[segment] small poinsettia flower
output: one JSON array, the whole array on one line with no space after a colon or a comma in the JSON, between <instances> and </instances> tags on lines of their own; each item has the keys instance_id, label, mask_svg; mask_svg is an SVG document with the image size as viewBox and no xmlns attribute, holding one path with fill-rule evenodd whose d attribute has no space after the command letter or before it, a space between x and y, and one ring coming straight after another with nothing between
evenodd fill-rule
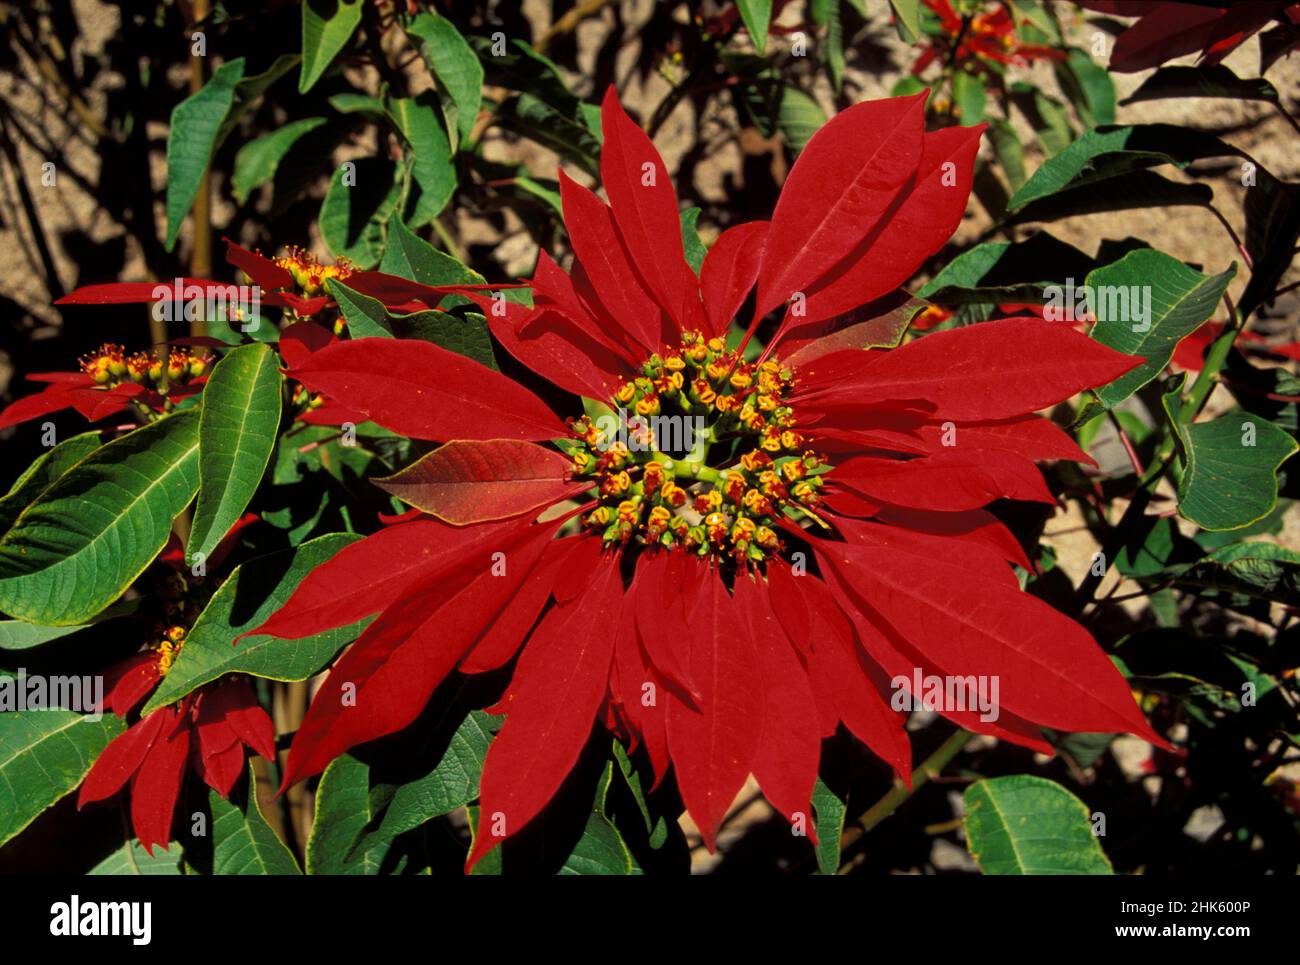
<instances>
[{"instance_id":1,"label":"small poinsettia flower","mask_svg":"<svg viewBox=\"0 0 1300 965\"><path fill-rule=\"evenodd\" d=\"M1273 21L1291 25L1300 24L1300 4L1292 0L1251 0L1244 2L1201 3L1170 0L1137 3L1124 0L1079 0L1082 7L1108 15L1140 18L1117 37L1111 52L1109 68L1118 72L1134 72L1156 67L1170 60L1193 53L1199 53L1198 63L1216 65L1254 34Z\"/></svg>"},{"instance_id":2,"label":"small poinsettia flower","mask_svg":"<svg viewBox=\"0 0 1300 965\"><path fill-rule=\"evenodd\" d=\"M156 412L168 411L177 401L201 391L212 364L212 359L205 351L182 347L171 348L165 359L153 350L127 354L121 345L108 343L82 358L78 372L33 373L27 376L28 381L47 384L46 390L19 399L0 412L0 430L71 407L91 422L116 415L134 405Z\"/></svg>"},{"instance_id":3,"label":"small poinsettia flower","mask_svg":"<svg viewBox=\"0 0 1300 965\"><path fill-rule=\"evenodd\" d=\"M148 853L158 844L167 849L175 810L187 771L192 769L219 795L227 798L245 768L246 748L268 759L274 759L274 729L246 678L235 676L204 686L175 704L154 711L142 717L106 746L83 781L78 798L78 808L117 794L130 783L130 812L135 835ZM128 658L109 673L102 708L125 719L169 672L184 643L185 630L178 626L167 629L157 647Z\"/></svg>"},{"instance_id":4,"label":"small poinsettia flower","mask_svg":"<svg viewBox=\"0 0 1300 965\"><path fill-rule=\"evenodd\" d=\"M1134 733L1159 744L1118 671L1085 629L1021 588L1011 564L1032 569L1019 543L986 507L1000 498L1054 503L1034 459L1088 460L1072 439L1037 412L1141 364L1064 325L1021 316L931 333L895 348L905 328L896 312L871 313L953 234L964 213L982 127L925 131L923 96L860 103L840 113L811 139L792 168L770 221L736 225L719 236L696 275L685 258L677 198L662 158L610 91L603 104L602 198L560 173L564 218L576 257L567 272L541 252L529 308L479 298L496 339L521 365L590 403L588 416L563 420L539 396L499 373L431 343L386 339L343 340L306 356L290 374L397 433L444 444L380 485L419 511L346 548L313 572L255 633L295 638L375 617L335 665L299 728L287 761L286 785L320 772L343 751L411 724L447 675L494 672L518 657L499 710L507 718L486 759L472 862L538 815L568 775L597 723L645 751L659 781L670 771L710 849L725 813L750 773L779 813L807 828L822 739L842 724L908 781L911 757L902 705L919 677L983 675L1001 681L995 714L944 702L936 709L963 727L1050 754L1041 730ZM760 322L785 309L762 351L746 350ZM753 298L744 341L727 332Z\"/></svg>"},{"instance_id":5,"label":"small poinsettia flower","mask_svg":"<svg viewBox=\"0 0 1300 965\"><path fill-rule=\"evenodd\" d=\"M1065 58L1064 52L1048 46L1023 42L1016 36L1014 16L1006 3L975 4L976 12L964 16L960 15L949 0L924 0L925 5L938 16L939 32L931 37L912 67L912 74L919 75L934 61L962 68L981 69L989 62L1005 65L1023 66L1038 60L1060 60Z\"/></svg>"}]
</instances>

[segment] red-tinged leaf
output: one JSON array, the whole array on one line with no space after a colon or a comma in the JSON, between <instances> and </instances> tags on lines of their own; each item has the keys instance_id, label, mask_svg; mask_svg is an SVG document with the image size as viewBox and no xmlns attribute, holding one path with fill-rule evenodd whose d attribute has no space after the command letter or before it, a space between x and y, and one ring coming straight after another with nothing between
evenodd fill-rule
<instances>
[{"instance_id":1,"label":"red-tinged leaf","mask_svg":"<svg viewBox=\"0 0 1300 965\"><path fill-rule=\"evenodd\" d=\"M899 343L910 326L914 325L926 305L899 288L890 294L831 318L809 325L802 324L781 336L779 355L783 362L802 370L821 366L822 361L832 354L847 361L850 357L838 354L853 349L865 360L872 357L862 350L877 347L892 347Z\"/></svg>"},{"instance_id":2,"label":"red-tinged leaf","mask_svg":"<svg viewBox=\"0 0 1300 965\"><path fill-rule=\"evenodd\" d=\"M980 541L963 540L874 522L840 518L832 521L836 528L851 543L905 550L925 556L931 555L986 579L1013 588L1019 588L1019 580L1006 563L1003 552Z\"/></svg>"},{"instance_id":3,"label":"red-tinged leaf","mask_svg":"<svg viewBox=\"0 0 1300 965\"><path fill-rule=\"evenodd\" d=\"M615 658L619 691L624 716L636 730L634 735L645 748L651 762L656 788L667 772L670 762L666 731L667 710L670 702L667 686L655 670L638 637L634 608L626 597L617 637Z\"/></svg>"},{"instance_id":4,"label":"red-tinged leaf","mask_svg":"<svg viewBox=\"0 0 1300 965\"><path fill-rule=\"evenodd\" d=\"M1096 466L1095 461L1065 432L1049 419L1035 414L1001 421L954 423L926 423L916 427L915 432L928 451L937 451L954 446L963 449L988 450L1004 450L1034 460L1066 460L1082 462Z\"/></svg>"},{"instance_id":5,"label":"red-tinged leaf","mask_svg":"<svg viewBox=\"0 0 1300 965\"><path fill-rule=\"evenodd\" d=\"M672 330L663 310L647 291L639 277L625 245L617 229L610 208L590 191L574 182L561 168L559 178L565 224L578 259L590 285L579 284L582 278L575 267L573 278L579 292L595 314L607 316L631 339L647 353L658 350Z\"/></svg>"},{"instance_id":6,"label":"red-tinged leaf","mask_svg":"<svg viewBox=\"0 0 1300 965\"><path fill-rule=\"evenodd\" d=\"M576 341L592 343L602 347L606 353L620 359L626 367L636 368L642 360L638 355L628 350L633 340L619 330L611 331L590 310L579 293L574 281L544 251L540 251L532 282L534 289L534 304L539 308L556 310L585 337ZM537 320L527 323L522 334L531 336L533 327L544 327L542 313L538 313Z\"/></svg>"},{"instance_id":7,"label":"red-tinged leaf","mask_svg":"<svg viewBox=\"0 0 1300 965\"><path fill-rule=\"evenodd\" d=\"M958 512L932 512L894 507L882 507L877 514L883 522L922 533L979 543L997 552L1007 560L1029 571L1034 569L1020 544L1010 530L988 511L981 509Z\"/></svg>"},{"instance_id":8,"label":"red-tinged leaf","mask_svg":"<svg viewBox=\"0 0 1300 965\"><path fill-rule=\"evenodd\" d=\"M295 285L292 274L285 268L277 264L259 253L251 252L236 244L228 238L223 238L226 244L226 262L239 269L257 285L268 292L277 289L292 289Z\"/></svg>"},{"instance_id":9,"label":"red-tinged leaf","mask_svg":"<svg viewBox=\"0 0 1300 965\"><path fill-rule=\"evenodd\" d=\"M387 527L358 542L347 545L328 561L311 571L286 602L260 626L241 635L236 642L246 636L265 635L295 639L354 623L385 609L416 583L454 570L463 556L487 546L499 546L520 523L492 523L460 529L432 519L420 519Z\"/></svg>"},{"instance_id":10,"label":"red-tinged leaf","mask_svg":"<svg viewBox=\"0 0 1300 965\"><path fill-rule=\"evenodd\" d=\"M946 449L918 459L898 460L866 456L853 458L835 467L834 482L870 500L907 508L952 512L975 509L1002 498L1054 504L1054 499L1037 467L1024 457L999 450L981 450Z\"/></svg>"},{"instance_id":11,"label":"red-tinged leaf","mask_svg":"<svg viewBox=\"0 0 1300 965\"><path fill-rule=\"evenodd\" d=\"M111 283L83 286L55 301L55 305L97 305L149 303L173 297L178 287L183 291L193 287L201 289L205 298L210 288L224 294L231 286L227 283L202 279L181 278L165 282Z\"/></svg>"},{"instance_id":12,"label":"red-tinged leaf","mask_svg":"<svg viewBox=\"0 0 1300 965\"><path fill-rule=\"evenodd\" d=\"M823 505L832 512L838 515L861 519L873 518L877 515L881 507L877 504L865 500L851 492L845 491L836 491L832 489L824 491L821 495Z\"/></svg>"},{"instance_id":13,"label":"red-tinged leaf","mask_svg":"<svg viewBox=\"0 0 1300 965\"><path fill-rule=\"evenodd\" d=\"M696 320L699 312L698 282L685 257L678 204L672 180L662 159L648 135L625 113L611 84L602 102L602 124L603 140L600 163L601 178L621 236L647 288L680 329Z\"/></svg>"},{"instance_id":14,"label":"red-tinged leaf","mask_svg":"<svg viewBox=\"0 0 1300 965\"><path fill-rule=\"evenodd\" d=\"M1087 631L1040 599L939 558L919 555L897 546L819 542L816 550L864 613L875 614L946 675L984 675L999 680L1000 707L1022 718L1062 731L1100 733L1126 731L1163 746L1168 746L1148 725L1132 697L1127 683Z\"/></svg>"},{"instance_id":15,"label":"red-tinged leaf","mask_svg":"<svg viewBox=\"0 0 1300 965\"><path fill-rule=\"evenodd\" d=\"M552 588L557 575L575 540L584 539L582 535L549 542L544 548L542 556L526 577L509 606L505 608L458 667L460 673L471 674L488 672L502 667L513 658L523 644L552 594Z\"/></svg>"},{"instance_id":16,"label":"red-tinged leaf","mask_svg":"<svg viewBox=\"0 0 1300 965\"><path fill-rule=\"evenodd\" d=\"M431 286L398 276L376 271L360 271L349 275L343 282L352 290L380 301L387 307L400 307L413 309L416 304L425 309L435 309L444 297L462 290L457 286ZM516 287L511 284L497 287Z\"/></svg>"},{"instance_id":17,"label":"red-tinged leaf","mask_svg":"<svg viewBox=\"0 0 1300 965\"><path fill-rule=\"evenodd\" d=\"M769 224L763 220L737 225L723 232L708 251L701 266L699 283L706 316L710 325L709 336L721 336L739 310L756 281L766 242Z\"/></svg>"},{"instance_id":18,"label":"red-tinged leaf","mask_svg":"<svg viewBox=\"0 0 1300 965\"><path fill-rule=\"evenodd\" d=\"M1060 402L1085 389L1105 385L1141 364L1143 359L1118 352L1064 325L1031 318L1010 318L929 334L888 353L865 369L860 377L844 379L816 393L816 404L823 409L839 406L851 409L888 400L924 399L936 405L935 420L977 421L1006 419L1025 415Z\"/></svg>"},{"instance_id":19,"label":"red-tinged leaf","mask_svg":"<svg viewBox=\"0 0 1300 965\"><path fill-rule=\"evenodd\" d=\"M895 211L889 214L883 226L821 280L808 295L804 317L792 321L786 333L795 337L803 327L830 318L886 295L911 277L925 260L943 247L961 222L971 190L975 155L986 124L973 127L950 127L925 135L914 183Z\"/></svg>"},{"instance_id":20,"label":"red-tinged leaf","mask_svg":"<svg viewBox=\"0 0 1300 965\"><path fill-rule=\"evenodd\" d=\"M561 606L566 605L577 599L586 592L589 583L597 569L606 565L602 558L603 548L602 540L593 536L572 541L572 547L566 554L557 572L553 585L553 592L556 600Z\"/></svg>"},{"instance_id":21,"label":"red-tinged leaf","mask_svg":"<svg viewBox=\"0 0 1300 965\"><path fill-rule=\"evenodd\" d=\"M140 720L108 744L95 761L83 782L78 797L78 808L106 798L118 792L140 767L150 750L168 725L176 722L174 709L164 708Z\"/></svg>"},{"instance_id":22,"label":"red-tinged leaf","mask_svg":"<svg viewBox=\"0 0 1300 965\"><path fill-rule=\"evenodd\" d=\"M1202 49L1209 44L1217 22L1225 14L1222 9L1175 2L1159 3L1116 39L1109 61L1110 69L1119 72L1134 72L1157 66L1167 61ZM1122 7L1117 13L1124 14Z\"/></svg>"},{"instance_id":23,"label":"red-tinged leaf","mask_svg":"<svg viewBox=\"0 0 1300 965\"><path fill-rule=\"evenodd\" d=\"M569 476L573 465L565 455L529 442L503 439L497 440L448 442L391 476L371 479L378 486L409 505L457 526L510 518L560 502L590 487L590 482L574 483Z\"/></svg>"},{"instance_id":24,"label":"red-tinged leaf","mask_svg":"<svg viewBox=\"0 0 1300 965\"><path fill-rule=\"evenodd\" d=\"M699 702L700 695L690 676L689 628L680 604L684 594L679 579L683 570L674 556L684 557L684 554L649 552L640 557L628 596L629 602L635 613L635 628L644 649L654 667L671 683L682 690L691 702Z\"/></svg>"},{"instance_id":25,"label":"red-tinged leaf","mask_svg":"<svg viewBox=\"0 0 1300 965\"><path fill-rule=\"evenodd\" d=\"M73 406L86 393L94 391L96 395L104 395L102 391L91 390L83 386L59 382L50 385L45 390L19 399L0 412L0 429L5 429L42 416Z\"/></svg>"},{"instance_id":26,"label":"red-tinged leaf","mask_svg":"<svg viewBox=\"0 0 1300 965\"><path fill-rule=\"evenodd\" d=\"M292 323L280 333L279 344L280 353L287 366L291 367L303 364L311 354L337 341L337 337L322 325L306 320Z\"/></svg>"},{"instance_id":27,"label":"red-tinged leaf","mask_svg":"<svg viewBox=\"0 0 1300 965\"><path fill-rule=\"evenodd\" d=\"M171 730L165 730L151 748L133 778L131 788L131 813L133 829L142 847L151 855L154 845L162 845L165 850L169 842L172 820L189 756L191 737L189 728L175 720L167 725ZM154 714L168 714L169 710L163 709Z\"/></svg>"},{"instance_id":28,"label":"red-tinged leaf","mask_svg":"<svg viewBox=\"0 0 1300 965\"><path fill-rule=\"evenodd\" d=\"M472 867L482 855L528 825L554 795L577 760L606 696L615 642L614 633L622 605L617 558L605 558L592 583L572 607L553 609L534 633L521 656L503 704L507 717L485 759L481 783L479 826L466 868Z\"/></svg>"},{"instance_id":29,"label":"red-tinged leaf","mask_svg":"<svg viewBox=\"0 0 1300 965\"><path fill-rule=\"evenodd\" d=\"M633 377L634 371L621 357L587 338L577 326L555 312L547 310L538 313L536 321L523 332L506 317L488 314L487 319L491 332L510 355L529 369L568 392L594 399L608 398L621 383Z\"/></svg>"},{"instance_id":30,"label":"red-tinged leaf","mask_svg":"<svg viewBox=\"0 0 1300 965\"><path fill-rule=\"evenodd\" d=\"M455 573L422 581L375 619L335 665L310 706L291 747L285 771L284 787L321 772L334 758L354 746L395 732L409 725L422 711L432 694L509 603L554 531L554 527L533 527L523 543L501 543L462 557ZM505 551L507 562L504 573L495 570L494 553Z\"/></svg>"},{"instance_id":31,"label":"red-tinged leaf","mask_svg":"<svg viewBox=\"0 0 1300 965\"><path fill-rule=\"evenodd\" d=\"M762 736L752 764L752 772L769 803L791 823L803 827L813 844L817 844L810 799L817 778L821 743L816 704L805 666L776 618L766 585L741 575L736 578L735 599L737 608L746 616L764 694L764 712Z\"/></svg>"},{"instance_id":32,"label":"red-tinged leaf","mask_svg":"<svg viewBox=\"0 0 1300 965\"><path fill-rule=\"evenodd\" d=\"M290 372L291 376L343 405L366 414L385 428L415 438L433 440L509 438L540 441L566 435L565 426L540 399L507 377L461 355L426 341L384 338L363 338L335 343L316 352Z\"/></svg>"},{"instance_id":33,"label":"red-tinged leaf","mask_svg":"<svg viewBox=\"0 0 1300 965\"><path fill-rule=\"evenodd\" d=\"M879 227L911 182L921 157L926 92L913 96L862 102L837 114L810 139L789 174L772 217L758 282L756 318L760 318L798 292L808 293L847 253L853 251Z\"/></svg>"},{"instance_id":34,"label":"red-tinged leaf","mask_svg":"<svg viewBox=\"0 0 1300 965\"><path fill-rule=\"evenodd\" d=\"M702 697L697 710L668 694L667 741L682 797L711 854L716 848L716 833L750 772L759 747L764 721L764 696L753 645L744 628L743 619L717 573L709 573L690 619L693 632L690 671Z\"/></svg>"}]
</instances>

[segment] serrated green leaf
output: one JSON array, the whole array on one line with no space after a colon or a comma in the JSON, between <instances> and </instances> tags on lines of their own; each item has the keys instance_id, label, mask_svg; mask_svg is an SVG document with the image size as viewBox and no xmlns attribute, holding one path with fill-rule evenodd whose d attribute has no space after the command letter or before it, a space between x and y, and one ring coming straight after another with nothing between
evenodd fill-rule
<instances>
[{"instance_id":1,"label":"serrated green leaf","mask_svg":"<svg viewBox=\"0 0 1300 965\"><path fill-rule=\"evenodd\" d=\"M50 710L0 713L0 846L14 837L42 812L78 786L104 747L125 730L123 722L111 713L96 720L69 710Z\"/></svg>"},{"instance_id":2,"label":"serrated green leaf","mask_svg":"<svg viewBox=\"0 0 1300 965\"><path fill-rule=\"evenodd\" d=\"M1137 249L1113 264L1098 268L1086 277L1089 306L1096 321L1090 337L1123 353L1145 357L1146 362L1095 392L1104 406L1114 406L1157 377L1165 369L1178 343L1211 317L1236 271L1235 264L1223 273L1210 277L1155 249Z\"/></svg>"},{"instance_id":3,"label":"serrated green leaf","mask_svg":"<svg viewBox=\"0 0 1300 965\"><path fill-rule=\"evenodd\" d=\"M282 159L302 137L328 123L328 118L314 117L294 121L277 130L247 142L236 154L231 181L232 192L240 204L246 203L251 192L258 187L272 180Z\"/></svg>"},{"instance_id":4,"label":"serrated green leaf","mask_svg":"<svg viewBox=\"0 0 1300 965\"><path fill-rule=\"evenodd\" d=\"M242 57L227 62L218 67L204 87L176 106L171 115L167 149L167 225L165 248L170 252L175 245L182 223L192 204L207 170L222 127L234 102L236 86L243 77L245 63Z\"/></svg>"},{"instance_id":5,"label":"serrated green leaf","mask_svg":"<svg viewBox=\"0 0 1300 965\"><path fill-rule=\"evenodd\" d=\"M1158 165L1169 164L1182 167L1194 160L1240 153L1212 135L1172 125L1150 124L1109 128L1087 131L1063 150L1047 160L1008 202L1009 211L1017 211L1032 202L1068 189L1074 189Z\"/></svg>"},{"instance_id":6,"label":"serrated green leaf","mask_svg":"<svg viewBox=\"0 0 1300 965\"><path fill-rule=\"evenodd\" d=\"M179 843L172 841L165 847L156 847L151 856L137 840L130 840L86 873L95 876L139 876L182 875L183 852Z\"/></svg>"},{"instance_id":7,"label":"serrated green leaf","mask_svg":"<svg viewBox=\"0 0 1300 965\"><path fill-rule=\"evenodd\" d=\"M444 17L429 13L421 13L405 27L407 34L418 40L417 46L429 70L445 89L454 107L454 120L448 116L448 129L458 133L460 145L468 140L480 109L484 76L484 71L474 51L452 22Z\"/></svg>"},{"instance_id":8,"label":"serrated green leaf","mask_svg":"<svg viewBox=\"0 0 1300 965\"><path fill-rule=\"evenodd\" d=\"M119 597L159 553L167 539L173 519L187 506L197 490L198 432L199 412L191 410L174 414L110 442L69 470L27 508L0 542L0 610L13 617L36 623L64 626L86 622Z\"/></svg>"},{"instance_id":9,"label":"serrated green leaf","mask_svg":"<svg viewBox=\"0 0 1300 965\"><path fill-rule=\"evenodd\" d=\"M360 23L364 0L304 0L302 7L302 64L298 88L300 94L309 91L317 82L350 39Z\"/></svg>"},{"instance_id":10,"label":"serrated green leaf","mask_svg":"<svg viewBox=\"0 0 1300 965\"><path fill-rule=\"evenodd\" d=\"M292 854L266 821L257 802L256 777L250 764L247 784L232 791L229 802L214 791L209 791L209 802L212 814L213 875L301 875L300 870Z\"/></svg>"},{"instance_id":11,"label":"serrated green leaf","mask_svg":"<svg viewBox=\"0 0 1300 965\"><path fill-rule=\"evenodd\" d=\"M968 849L986 875L1051 874L1111 875L1113 871L1091 826L1088 808L1068 790L1051 781L1027 774L979 780L965 790L965 824Z\"/></svg>"},{"instance_id":12,"label":"serrated green leaf","mask_svg":"<svg viewBox=\"0 0 1300 965\"><path fill-rule=\"evenodd\" d=\"M187 546L187 560L193 562L196 552L206 559L247 508L265 472L274 446L281 415L281 377L276 354L266 344L254 343L234 348L217 363L204 389L199 431L199 487L193 524Z\"/></svg>"},{"instance_id":13,"label":"serrated green leaf","mask_svg":"<svg viewBox=\"0 0 1300 965\"><path fill-rule=\"evenodd\" d=\"M1278 496L1277 469L1300 447L1291 435L1261 417L1238 409L1210 422L1179 426L1171 413L1183 452L1185 467L1178 486L1179 513L1206 530L1218 531L1239 529L1262 519L1272 511ZM1176 394L1163 398L1167 413L1176 401Z\"/></svg>"},{"instance_id":14,"label":"serrated green leaf","mask_svg":"<svg viewBox=\"0 0 1300 965\"><path fill-rule=\"evenodd\" d=\"M335 170L320 211L319 224L323 239L334 255L351 259L359 269L371 269L378 263L384 248L384 228L401 199L401 185L395 164L380 158L363 158L353 162L346 162ZM355 171L355 185L344 184L348 171Z\"/></svg>"},{"instance_id":15,"label":"serrated green leaf","mask_svg":"<svg viewBox=\"0 0 1300 965\"><path fill-rule=\"evenodd\" d=\"M299 639L285 639L262 635L249 636L234 644L235 639L246 630L257 626L286 602L301 581L315 568L325 563L345 546L361 538L353 534L336 533L322 536L293 548L259 557L239 565L219 588L196 619L175 662L143 708L145 714L181 698L201 686L230 673L244 673L281 681L305 680L320 670L341 648L357 636L364 622Z\"/></svg>"}]
</instances>

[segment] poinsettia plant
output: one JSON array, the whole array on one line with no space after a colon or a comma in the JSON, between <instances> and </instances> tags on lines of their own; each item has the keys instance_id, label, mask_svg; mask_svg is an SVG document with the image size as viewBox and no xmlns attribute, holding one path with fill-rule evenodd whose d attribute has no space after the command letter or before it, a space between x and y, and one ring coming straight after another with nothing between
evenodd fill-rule
<instances>
[{"instance_id":1,"label":"poinsettia plant","mask_svg":"<svg viewBox=\"0 0 1300 965\"><path fill-rule=\"evenodd\" d=\"M227 56L175 110L170 151L163 247L195 252L220 236L226 263L156 259L125 275L84 265L71 291L48 291L64 329L96 336L61 359L23 360L0 423L21 448L0 512L0 867L67 834L75 870L295 874L672 873L725 867L755 841L771 872L943 869L934 840L965 844L960 867L992 873L1202 868L1218 860L1292 872L1300 847L1294 630L1300 555L1286 536L1297 430L1293 258L1300 233L1296 187L1223 134L1172 123L1114 124L1125 101L1250 96L1287 137L1295 132L1283 86L1226 67L1261 29L1287 30L1285 4L1244 13L1200 5L1195 36L1150 40L1175 4L1153 4L1104 51L1089 35L1114 4L893 3L888 18L855 3L729 4L651 13L640 77L664 85L661 99L584 72L572 40L600 21L600 5L561 17L545 33L514 33L482 11L452 19L413 3L302 5L303 48L256 84ZM333 84L329 107L370 124L379 156L340 160L308 225L264 191L256 226L209 206L226 170L240 205L280 173L313 169L292 150L325 124L317 84ZM706 198L668 121L682 105L727 105L742 143L783 131L764 191ZM1208 216L1209 256L1138 242L1122 219L1159 204ZM888 97L863 96L853 56L860 26L896 46ZM297 65L300 97L266 130L250 105ZM1169 844L1211 800L1224 809L1202 852ZM1117 81L1117 74L1203 51L1202 62ZM1121 220L1104 240L1078 226L1099 209ZM1028 84L1032 70L1054 74L1064 102ZM194 25L239 36L241 18L203 20ZM1245 161L1240 179L1194 162ZM1243 191L1239 219L1214 192ZM888 817L904 855L873 830Z\"/></svg>"}]
</instances>

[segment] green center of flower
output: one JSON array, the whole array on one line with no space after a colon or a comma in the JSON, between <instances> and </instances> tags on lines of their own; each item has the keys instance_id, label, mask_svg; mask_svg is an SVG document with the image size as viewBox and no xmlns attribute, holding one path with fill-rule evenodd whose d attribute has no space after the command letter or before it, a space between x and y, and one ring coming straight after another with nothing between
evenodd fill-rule
<instances>
[{"instance_id":1,"label":"green center of flower","mask_svg":"<svg viewBox=\"0 0 1300 965\"><path fill-rule=\"evenodd\" d=\"M775 360L749 364L717 338L709 339L694 331L682 335L680 351L665 356L653 355L642 365L642 375L618 387L608 408L569 422L574 438L566 448L573 461L574 477L591 479L598 506L584 517L584 525L610 543L681 547L703 556L731 557L738 563L763 561L782 548L778 520L816 518L822 476L831 467L807 448L788 400L795 373Z\"/></svg>"}]
</instances>

